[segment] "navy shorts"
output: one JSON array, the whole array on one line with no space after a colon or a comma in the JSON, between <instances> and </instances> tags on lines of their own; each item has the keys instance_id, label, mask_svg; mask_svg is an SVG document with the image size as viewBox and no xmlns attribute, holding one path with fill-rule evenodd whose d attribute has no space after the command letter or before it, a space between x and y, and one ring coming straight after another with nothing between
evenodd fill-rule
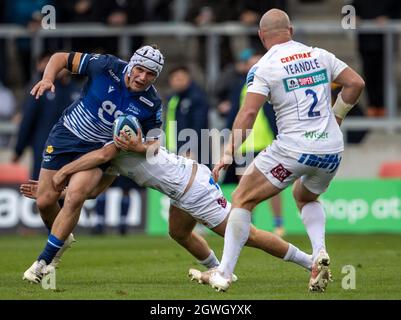
<instances>
[{"instance_id":1,"label":"navy shorts","mask_svg":"<svg viewBox=\"0 0 401 320\"><path fill-rule=\"evenodd\" d=\"M41 167L45 169L54 170L59 170L65 165L75 160L81 156L94 150L102 148L105 144L101 143L88 142L79 138L71 132L63 125L61 121L58 121L54 126L51 131L46 142L43 154L42 164ZM104 172L110 164L108 163L100 167Z\"/></svg>"}]
</instances>

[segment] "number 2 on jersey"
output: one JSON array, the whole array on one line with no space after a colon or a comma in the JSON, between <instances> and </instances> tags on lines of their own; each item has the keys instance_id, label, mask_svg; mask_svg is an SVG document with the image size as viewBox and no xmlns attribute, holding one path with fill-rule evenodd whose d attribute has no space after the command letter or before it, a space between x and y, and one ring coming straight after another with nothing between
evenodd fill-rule
<instances>
[{"instance_id":1,"label":"number 2 on jersey","mask_svg":"<svg viewBox=\"0 0 401 320\"><path fill-rule=\"evenodd\" d=\"M313 110L316 106L318 102L318 98L317 97L316 92L310 89L307 89L305 92L306 95L312 95L313 99L313 102L309 109L308 113L308 117L312 118L313 117L319 117L320 115L320 111L313 111Z\"/></svg>"}]
</instances>

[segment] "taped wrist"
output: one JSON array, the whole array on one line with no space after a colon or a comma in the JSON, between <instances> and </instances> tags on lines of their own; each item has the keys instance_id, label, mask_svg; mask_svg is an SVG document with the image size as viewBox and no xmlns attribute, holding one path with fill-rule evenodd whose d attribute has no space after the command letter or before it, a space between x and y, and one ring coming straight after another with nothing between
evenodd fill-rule
<instances>
[{"instance_id":1,"label":"taped wrist","mask_svg":"<svg viewBox=\"0 0 401 320\"><path fill-rule=\"evenodd\" d=\"M352 109L355 104L349 104L344 102L342 98L341 93L339 93L337 97L336 101L333 107L333 112L337 118L344 119L348 112Z\"/></svg>"}]
</instances>

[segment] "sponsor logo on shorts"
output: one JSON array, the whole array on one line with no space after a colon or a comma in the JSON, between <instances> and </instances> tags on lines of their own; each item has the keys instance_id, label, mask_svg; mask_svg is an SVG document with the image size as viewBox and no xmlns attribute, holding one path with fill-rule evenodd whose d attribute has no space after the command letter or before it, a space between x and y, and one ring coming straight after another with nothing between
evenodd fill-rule
<instances>
[{"instance_id":1,"label":"sponsor logo on shorts","mask_svg":"<svg viewBox=\"0 0 401 320\"><path fill-rule=\"evenodd\" d=\"M52 145L48 145L46 148L46 153L50 154L53 153L54 149Z\"/></svg>"},{"instance_id":2,"label":"sponsor logo on shorts","mask_svg":"<svg viewBox=\"0 0 401 320\"><path fill-rule=\"evenodd\" d=\"M223 197L221 197L217 199L217 203L223 208L225 209L227 206L227 200Z\"/></svg>"},{"instance_id":3,"label":"sponsor logo on shorts","mask_svg":"<svg viewBox=\"0 0 401 320\"><path fill-rule=\"evenodd\" d=\"M51 161L53 157L49 155L45 155L43 158L43 162L50 162Z\"/></svg>"},{"instance_id":4,"label":"sponsor logo on shorts","mask_svg":"<svg viewBox=\"0 0 401 320\"><path fill-rule=\"evenodd\" d=\"M277 179L281 182L282 182L293 173L286 169L285 169L283 165L281 164L279 164L270 171L271 174Z\"/></svg>"},{"instance_id":5,"label":"sponsor logo on shorts","mask_svg":"<svg viewBox=\"0 0 401 320\"><path fill-rule=\"evenodd\" d=\"M299 88L302 88L314 86L325 83L328 83L328 78L327 73L325 68L324 70L304 75L293 77L283 79L283 81L286 92L289 92L295 90Z\"/></svg>"},{"instance_id":6,"label":"sponsor logo on shorts","mask_svg":"<svg viewBox=\"0 0 401 320\"><path fill-rule=\"evenodd\" d=\"M338 167L341 161L341 157L337 154L318 155L310 154L302 154L298 161L300 163L311 167L315 167L329 170L328 173L333 173Z\"/></svg>"}]
</instances>

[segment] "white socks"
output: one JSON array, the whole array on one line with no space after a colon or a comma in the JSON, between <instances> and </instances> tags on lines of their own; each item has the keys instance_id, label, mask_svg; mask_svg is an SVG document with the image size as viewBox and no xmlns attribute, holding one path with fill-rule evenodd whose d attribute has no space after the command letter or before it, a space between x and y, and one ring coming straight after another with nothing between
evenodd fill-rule
<instances>
[{"instance_id":1,"label":"white socks","mask_svg":"<svg viewBox=\"0 0 401 320\"><path fill-rule=\"evenodd\" d=\"M222 260L220 265L218 269L226 278L230 278L233 272L238 259L242 248L248 239L250 231L251 223L251 212L245 209L239 208L233 208L230 213L226 228L224 239L224 248Z\"/></svg>"},{"instance_id":2,"label":"white socks","mask_svg":"<svg viewBox=\"0 0 401 320\"><path fill-rule=\"evenodd\" d=\"M289 242L289 247L287 252L286 254L283 258L283 260L293 262L311 271L312 265L312 256L305 253L295 246L290 243Z\"/></svg>"},{"instance_id":3,"label":"white socks","mask_svg":"<svg viewBox=\"0 0 401 320\"><path fill-rule=\"evenodd\" d=\"M313 260L316 257L321 249L325 249L325 213L322 205L319 201L315 201L306 204L302 209L301 214L302 220L304 224L312 245L313 251Z\"/></svg>"},{"instance_id":4,"label":"white socks","mask_svg":"<svg viewBox=\"0 0 401 320\"><path fill-rule=\"evenodd\" d=\"M214 251L212 249L210 253L210 254L205 260L199 261L197 262L209 269L219 266L219 261L215 255Z\"/></svg>"}]
</instances>

